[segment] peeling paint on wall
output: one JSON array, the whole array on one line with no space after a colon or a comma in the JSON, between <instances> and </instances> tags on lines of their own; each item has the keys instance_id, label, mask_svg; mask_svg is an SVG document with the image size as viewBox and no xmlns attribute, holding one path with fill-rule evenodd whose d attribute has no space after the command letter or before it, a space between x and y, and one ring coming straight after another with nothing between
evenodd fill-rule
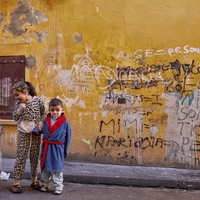
<instances>
[{"instance_id":1,"label":"peeling paint on wall","mask_svg":"<svg viewBox=\"0 0 200 200\"><path fill-rule=\"evenodd\" d=\"M49 108L49 103L51 99L50 97L46 97L45 95L41 95L41 97L43 100L44 101L46 110L50 109Z\"/></svg>"},{"instance_id":2,"label":"peeling paint on wall","mask_svg":"<svg viewBox=\"0 0 200 200\"><path fill-rule=\"evenodd\" d=\"M99 8L100 7L96 6L96 11L99 12Z\"/></svg>"},{"instance_id":3,"label":"peeling paint on wall","mask_svg":"<svg viewBox=\"0 0 200 200\"><path fill-rule=\"evenodd\" d=\"M24 24L28 23L32 25L36 25L42 22L42 21L46 21L48 20L48 16L45 15L41 12L33 8L30 4L30 0L27 2L23 2L19 0L18 0L16 4L16 6L12 13L10 15L10 23L7 27L7 25L5 25L3 32L8 32L14 35L14 36L18 36L22 35L27 32L28 32L28 28L25 28L23 31L21 28Z\"/></svg>"},{"instance_id":4,"label":"peeling paint on wall","mask_svg":"<svg viewBox=\"0 0 200 200\"><path fill-rule=\"evenodd\" d=\"M57 36L61 38L63 38L63 35L61 33L57 33Z\"/></svg>"},{"instance_id":5,"label":"peeling paint on wall","mask_svg":"<svg viewBox=\"0 0 200 200\"><path fill-rule=\"evenodd\" d=\"M41 31L34 34L39 37L38 38L38 39L35 40L39 42L39 43L43 43L43 42L45 38L45 36L46 36L50 35L43 30L41 30Z\"/></svg>"},{"instance_id":6,"label":"peeling paint on wall","mask_svg":"<svg viewBox=\"0 0 200 200\"><path fill-rule=\"evenodd\" d=\"M200 115L199 108L195 106L198 105L199 93L198 91L194 91L194 99L189 107L190 102L188 97L182 105L183 99L178 99L176 95L168 95L166 94L162 96L167 99L166 106L164 112L168 114L168 123L166 127L166 131L165 135L166 139L170 145L166 145L166 157L167 161L173 162L178 160L181 163L192 165L196 164L195 163L195 154L191 153L197 149L196 136L199 135L199 123ZM177 106L178 103L178 108Z\"/></svg>"},{"instance_id":7,"label":"peeling paint on wall","mask_svg":"<svg viewBox=\"0 0 200 200\"><path fill-rule=\"evenodd\" d=\"M150 128L151 135L149 136L151 137L155 137L156 135L159 131L159 130L158 126L154 125Z\"/></svg>"},{"instance_id":8,"label":"peeling paint on wall","mask_svg":"<svg viewBox=\"0 0 200 200\"><path fill-rule=\"evenodd\" d=\"M82 40L82 34L80 33L75 33L73 36L72 42L81 42Z\"/></svg>"}]
</instances>

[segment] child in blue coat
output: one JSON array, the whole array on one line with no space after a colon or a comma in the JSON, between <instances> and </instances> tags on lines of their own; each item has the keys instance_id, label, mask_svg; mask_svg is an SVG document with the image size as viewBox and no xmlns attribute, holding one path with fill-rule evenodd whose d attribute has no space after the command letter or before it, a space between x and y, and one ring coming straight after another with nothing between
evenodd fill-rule
<instances>
[{"instance_id":1,"label":"child in blue coat","mask_svg":"<svg viewBox=\"0 0 200 200\"><path fill-rule=\"evenodd\" d=\"M41 177L42 187L39 191L46 192L50 186L50 179L54 184L54 194L61 194L63 189L63 166L64 158L67 158L67 153L70 145L71 137L71 127L63 112L63 102L59 99L55 98L50 101L49 106L49 113L46 118L44 122L43 131L43 141L41 155ZM32 133L38 135L36 130Z\"/></svg>"}]
</instances>

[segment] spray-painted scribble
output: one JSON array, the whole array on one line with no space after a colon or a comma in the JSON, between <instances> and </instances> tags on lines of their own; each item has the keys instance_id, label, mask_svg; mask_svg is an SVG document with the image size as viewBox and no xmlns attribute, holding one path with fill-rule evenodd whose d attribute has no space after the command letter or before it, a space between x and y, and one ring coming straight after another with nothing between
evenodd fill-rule
<instances>
[{"instance_id":1,"label":"spray-painted scribble","mask_svg":"<svg viewBox=\"0 0 200 200\"><path fill-rule=\"evenodd\" d=\"M45 91L50 87L58 90L55 96L62 100L70 113L76 107L87 110L87 102L92 101L89 95L96 92L95 90L98 89L99 96L92 96L98 98L98 103L93 106L89 107L97 113L98 119L102 117L99 122L99 132L95 138L85 139L81 141L90 145L90 149L94 150L94 157L103 156L113 156L111 153L118 149L117 159L121 162L130 162L130 164L142 164L146 151L154 151L154 149L159 148L165 153L164 162L177 162L183 164L189 163L194 166L198 165L199 155L198 156L199 144L195 137L200 136L199 111L200 97L199 82L192 81L200 75L200 65L193 60L189 63L182 63L178 60L173 61L163 64L147 64L143 65L138 63L137 67L129 66L125 67L118 63L113 66L100 65L101 63L96 63L94 57L99 55L91 54L86 43L86 54L74 54L74 63L71 68L63 68L62 64L57 63L57 57L53 54L47 54L45 58L45 67L42 71L55 74L48 82L39 86L39 90ZM121 52L115 59L126 59L131 55L125 55ZM133 62L141 58L137 50L137 58L133 56ZM79 114L81 126L86 127L82 123L81 116ZM164 55L164 51L160 50L156 52ZM147 53L149 57L152 51L148 49ZM110 114L119 118L109 118ZM173 51L178 54L178 47ZM165 131L165 137L161 137L161 135ZM168 52L173 53L172 48ZM97 123L95 117L93 122ZM166 126L165 130L161 126ZM187 47L184 47L186 52Z\"/></svg>"}]
</instances>

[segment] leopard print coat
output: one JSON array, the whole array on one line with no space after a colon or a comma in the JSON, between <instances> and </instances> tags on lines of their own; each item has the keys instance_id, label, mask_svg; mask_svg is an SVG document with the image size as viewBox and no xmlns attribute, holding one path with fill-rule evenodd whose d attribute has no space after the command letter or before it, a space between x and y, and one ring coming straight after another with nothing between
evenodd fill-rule
<instances>
[{"instance_id":1,"label":"leopard print coat","mask_svg":"<svg viewBox=\"0 0 200 200\"><path fill-rule=\"evenodd\" d=\"M18 121L18 130L25 132L27 132L23 130L26 130L25 126L28 128L34 124L35 127L34 127L31 129L35 128L38 124L42 124L43 126L43 122L46 117L47 114L46 114L44 102L41 97L36 96L35 95L33 99L26 102L26 107L21 113L20 110L20 104L19 99L16 103L15 109L13 113L13 119L16 121Z\"/></svg>"}]
</instances>

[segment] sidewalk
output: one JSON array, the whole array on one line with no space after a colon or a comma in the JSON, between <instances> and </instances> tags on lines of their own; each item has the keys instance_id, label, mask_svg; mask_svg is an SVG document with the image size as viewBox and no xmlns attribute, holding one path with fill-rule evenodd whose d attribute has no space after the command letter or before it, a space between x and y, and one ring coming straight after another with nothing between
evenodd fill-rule
<instances>
[{"instance_id":1,"label":"sidewalk","mask_svg":"<svg viewBox=\"0 0 200 200\"><path fill-rule=\"evenodd\" d=\"M171 168L149 167L129 166L115 165L101 164L97 164L74 162L65 162L63 171L64 175L64 181L73 183L96 184L116 185L125 186L151 187L165 187L170 188L193 189L200 189L200 170L195 170L179 169ZM13 177L14 165L15 159L2 159L2 166L1 170L12 175L9 177ZM23 178L26 179L30 179L30 164L28 159L27 162L26 167ZM40 170L39 172L39 180L40 178Z\"/></svg>"}]
</instances>

